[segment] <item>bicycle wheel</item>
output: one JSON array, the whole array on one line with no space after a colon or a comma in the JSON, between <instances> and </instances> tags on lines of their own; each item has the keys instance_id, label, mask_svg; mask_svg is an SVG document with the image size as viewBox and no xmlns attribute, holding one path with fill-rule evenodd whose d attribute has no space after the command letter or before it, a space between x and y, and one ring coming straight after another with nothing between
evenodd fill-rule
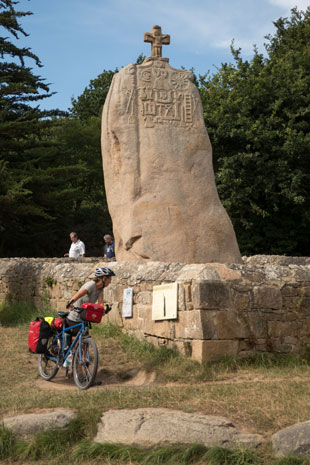
<instances>
[{"instance_id":1,"label":"bicycle wheel","mask_svg":"<svg viewBox=\"0 0 310 465\"><path fill-rule=\"evenodd\" d=\"M57 373L59 369L58 361L61 348L61 342L59 338L53 342L53 336L49 342L47 352L44 354L40 354L38 358L38 370L40 375L43 379L48 381L52 379Z\"/></svg>"},{"instance_id":2,"label":"bicycle wheel","mask_svg":"<svg viewBox=\"0 0 310 465\"><path fill-rule=\"evenodd\" d=\"M97 373L98 363L98 352L97 347L95 341L91 338L87 338L82 342L81 346L78 345L74 354L72 369L73 373L74 381L78 388L84 390L89 388L95 379Z\"/></svg>"}]
</instances>

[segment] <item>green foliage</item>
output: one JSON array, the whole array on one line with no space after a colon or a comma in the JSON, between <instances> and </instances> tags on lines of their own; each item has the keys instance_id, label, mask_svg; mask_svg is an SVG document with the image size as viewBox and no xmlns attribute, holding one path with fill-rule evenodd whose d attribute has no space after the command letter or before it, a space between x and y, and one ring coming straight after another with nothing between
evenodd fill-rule
<instances>
[{"instance_id":1,"label":"green foliage","mask_svg":"<svg viewBox=\"0 0 310 465\"><path fill-rule=\"evenodd\" d=\"M263 465L264 461L259 455L252 451L246 450L234 450L224 449L220 447L214 447L209 449L203 457L209 465Z\"/></svg>"},{"instance_id":2,"label":"green foliage","mask_svg":"<svg viewBox=\"0 0 310 465\"><path fill-rule=\"evenodd\" d=\"M0 324L4 326L10 327L14 327L20 325L28 323L34 319L39 316L56 316L55 312L46 306L38 311L32 302L16 302L6 301L0 304Z\"/></svg>"},{"instance_id":3,"label":"green foliage","mask_svg":"<svg viewBox=\"0 0 310 465\"><path fill-rule=\"evenodd\" d=\"M178 351L162 346L158 348L152 344L139 340L133 336L122 332L121 328L115 325L109 323L101 326L97 326L92 329L94 333L105 337L118 338L122 348L133 359L145 360L147 369L151 370L171 360L175 362L182 359L182 357Z\"/></svg>"},{"instance_id":4,"label":"green foliage","mask_svg":"<svg viewBox=\"0 0 310 465\"><path fill-rule=\"evenodd\" d=\"M269 36L266 48L269 55L266 59L254 49L252 61L243 61L240 49L231 48L235 64L223 64L214 77L200 76L200 89L206 123L213 146L217 183L221 198L234 224L242 253L247 254L259 253L276 254L309 255L310 197L309 193L310 179L310 137L309 133L310 113L310 64L310 10L304 13L298 12L295 8L290 19L280 19L275 23L276 33L274 37Z\"/></svg>"},{"instance_id":5,"label":"green foliage","mask_svg":"<svg viewBox=\"0 0 310 465\"><path fill-rule=\"evenodd\" d=\"M7 458L12 456L14 454L15 446L15 440L14 436L12 432L6 428L2 426L0 426L0 459L3 460Z\"/></svg>"},{"instance_id":6,"label":"green foliage","mask_svg":"<svg viewBox=\"0 0 310 465\"><path fill-rule=\"evenodd\" d=\"M52 287L57 284L57 280L56 280L53 278L49 276L50 277L47 277L45 281L48 287Z\"/></svg>"},{"instance_id":7,"label":"green foliage","mask_svg":"<svg viewBox=\"0 0 310 465\"><path fill-rule=\"evenodd\" d=\"M113 71L109 70L105 70L94 79L90 81L90 83L83 92L77 99L73 98L71 102L72 104L71 112L72 116L81 120L86 120L92 117L101 117L102 109L114 75L118 70L117 68Z\"/></svg>"},{"instance_id":8,"label":"green foliage","mask_svg":"<svg viewBox=\"0 0 310 465\"><path fill-rule=\"evenodd\" d=\"M64 455L68 452L68 448L84 437L83 424L80 418L78 418L71 421L67 428L44 431L34 436L33 440L23 447L23 450L20 449L19 456L23 459L37 460L41 458L51 458Z\"/></svg>"},{"instance_id":9,"label":"green foliage","mask_svg":"<svg viewBox=\"0 0 310 465\"><path fill-rule=\"evenodd\" d=\"M277 460L274 465L310 465L310 459L304 459L294 456L296 457L285 457Z\"/></svg>"}]
</instances>

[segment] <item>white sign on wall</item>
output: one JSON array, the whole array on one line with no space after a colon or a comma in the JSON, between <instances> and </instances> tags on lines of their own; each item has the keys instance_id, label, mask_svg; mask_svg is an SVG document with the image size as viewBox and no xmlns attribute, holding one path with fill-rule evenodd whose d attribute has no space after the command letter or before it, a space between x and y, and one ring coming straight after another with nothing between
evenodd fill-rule
<instances>
[{"instance_id":1,"label":"white sign on wall","mask_svg":"<svg viewBox=\"0 0 310 465\"><path fill-rule=\"evenodd\" d=\"M152 315L152 320L177 319L177 309L178 293L177 295L178 286L176 282L171 284L166 284L153 287L153 292Z\"/></svg>"},{"instance_id":2,"label":"white sign on wall","mask_svg":"<svg viewBox=\"0 0 310 465\"><path fill-rule=\"evenodd\" d=\"M122 316L126 318L131 317L132 317L132 312L133 294L133 290L132 288L128 288L123 290L123 307Z\"/></svg>"}]
</instances>

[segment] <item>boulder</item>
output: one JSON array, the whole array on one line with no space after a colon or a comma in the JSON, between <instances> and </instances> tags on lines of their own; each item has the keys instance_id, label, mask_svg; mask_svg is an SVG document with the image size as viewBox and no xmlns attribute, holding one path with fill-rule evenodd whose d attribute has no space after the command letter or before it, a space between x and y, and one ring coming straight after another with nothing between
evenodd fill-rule
<instances>
[{"instance_id":1,"label":"boulder","mask_svg":"<svg viewBox=\"0 0 310 465\"><path fill-rule=\"evenodd\" d=\"M105 185L109 210L112 218L117 261L133 261L146 260L187 263L241 263L241 257L232 224L219 198L215 182L212 161L212 149L205 125L200 97L191 72L170 67L167 58L149 57L140 65L129 64L114 76L103 110L102 127L102 151Z\"/></svg>"},{"instance_id":2,"label":"boulder","mask_svg":"<svg viewBox=\"0 0 310 465\"><path fill-rule=\"evenodd\" d=\"M68 409L58 409L60 410L43 413L33 413L18 415L17 416L4 418L3 423L5 427L13 431L17 436L26 437L50 429L64 428L74 419L75 413Z\"/></svg>"},{"instance_id":3,"label":"boulder","mask_svg":"<svg viewBox=\"0 0 310 465\"><path fill-rule=\"evenodd\" d=\"M305 456L310 456L310 421L300 423L296 424L279 431L272 436L272 442L275 453L278 456L298 455Z\"/></svg>"},{"instance_id":4,"label":"boulder","mask_svg":"<svg viewBox=\"0 0 310 465\"><path fill-rule=\"evenodd\" d=\"M128 409L107 411L102 416L95 442L108 442L139 446L147 448L177 444L183 444L187 445L195 443L199 443L208 447L215 446L219 446L227 448L234 448L238 447L251 448L258 446L262 439L259 435L242 433L235 428L231 422L224 418L199 414L189 413L169 409L159 408L142 408L133 410Z\"/></svg>"}]
</instances>

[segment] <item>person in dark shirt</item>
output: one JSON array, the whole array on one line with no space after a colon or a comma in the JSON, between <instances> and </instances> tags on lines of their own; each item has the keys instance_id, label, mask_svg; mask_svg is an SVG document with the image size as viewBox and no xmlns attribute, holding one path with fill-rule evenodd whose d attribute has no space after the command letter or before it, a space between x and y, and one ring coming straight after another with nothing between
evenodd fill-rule
<instances>
[{"instance_id":1,"label":"person in dark shirt","mask_svg":"<svg viewBox=\"0 0 310 465\"><path fill-rule=\"evenodd\" d=\"M114 241L111 235L107 234L105 235L104 236L104 240L106 244L105 243L104 252L104 257L107 258L115 258L115 250Z\"/></svg>"}]
</instances>

